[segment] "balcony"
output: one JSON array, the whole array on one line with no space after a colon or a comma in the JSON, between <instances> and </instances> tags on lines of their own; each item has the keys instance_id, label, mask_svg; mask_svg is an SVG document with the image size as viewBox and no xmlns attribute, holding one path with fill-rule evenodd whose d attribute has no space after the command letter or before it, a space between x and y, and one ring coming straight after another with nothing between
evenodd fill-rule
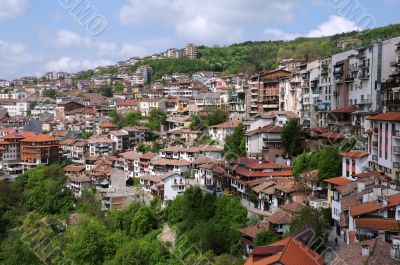
<instances>
[{"instance_id":1,"label":"balcony","mask_svg":"<svg viewBox=\"0 0 400 265\"><path fill-rule=\"evenodd\" d=\"M350 66L349 68L349 72L353 73L354 72L358 72L358 70L359 70L357 66Z\"/></svg>"},{"instance_id":2,"label":"balcony","mask_svg":"<svg viewBox=\"0 0 400 265\"><path fill-rule=\"evenodd\" d=\"M400 147L398 146L393 146L393 153L396 155L400 155Z\"/></svg>"},{"instance_id":3,"label":"balcony","mask_svg":"<svg viewBox=\"0 0 400 265\"><path fill-rule=\"evenodd\" d=\"M384 100L383 103L384 106L400 106L400 99L394 99L390 100Z\"/></svg>"},{"instance_id":4,"label":"balcony","mask_svg":"<svg viewBox=\"0 0 400 265\"><path fill-rule=\"evenodd\" d=\"M392 90L394 88L400 87L400 81L389 80L381 84L381 90L385 91Z\"/></svg>"},{"instance_id":5,"label":"balcony","mask_svg":"<svg viewBox=\"0 0 400 265\"><path fill-rule=\"evenodd\" d=\"M360 102L357 103L357 105L367 105L372 104L372 99L361 99Z\"/></svg>"},{"instance_id":6,"label":"balcony","mask_svg":"<svg viewBox=\"0 0 400 265\"><path fill-rule=\"evenodd\" d=\"M393 162L393 168L398 169L400 169L400 163L398 162Z\"/></svg>"},{"instance_id":7,"label":"balcony","mask_svg":"<svg viewBox=\"0 0 400 265\"><path fill-rule=\"evenodd\" d=\"M395 130L397 131L394 131L394 133L393 137L398 138L400 138L400 131L399 130Z\"/></svg>"},{"instance_id":8,"label":"balcony","mask_svg":"<svg viewBox=\"0 0 400 265\"><path fill-rule=\"evenodd\" d=\"M358 76L358 78L363 80L368 79L369 79L369 73L361 72L360 72Z\"/></svg>"},{"instance_id":9,"label":"balcony","mask_svg":"<svg viewBox=\"0 0 400 265\"><path fill-rule=\"evenodd\" d=\"M400 67L400 61L398 60L396 61L394 61L390 62L390 66L393 67Z\"/></svg>"}]
</instances>

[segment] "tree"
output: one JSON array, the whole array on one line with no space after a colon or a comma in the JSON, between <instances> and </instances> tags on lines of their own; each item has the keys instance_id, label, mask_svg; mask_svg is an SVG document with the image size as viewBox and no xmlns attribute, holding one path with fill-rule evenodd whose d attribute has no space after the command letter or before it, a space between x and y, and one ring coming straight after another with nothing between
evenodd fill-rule
<instances>
[{"instance_id":1,"label":"tree","mask_svg":"<svg viewBox=\"0 0 400 265\"><path fill-rule=\"evenodd\" d=\"M141 113L140 112L132 111L133 112L129 112L122 122L121 126L135 126L140 125L140 121L142 117Z\"/></svg>"},{"instance_id":2,"label":"tree","mask_svg":"<svg viewBox=\"0 0 400 265\"><path fill-rule=\"evenodd\" d=\"M211 126L223 123L224 122L227 120L228 116L227 112L224 111L220 109L218 109L214 111L210 113L211 114L207 117L206 122L208 126Z\"/></svg>"},{"instance_id":3,"label":"tree","mask_svg":"<svg viewBox=\"0 0 400 265\"><path fill-rule=\"evenodd\" d=\"M157 228L158 225L157 220L154 215L148 207L144 206L139 209L135 214L132 220L131 229L130 229L132 237L139 238L147 234L151 231Z\"/></svg>"},{"instance_id":4,"label":"tree","mask_svg":"<svg viewBox=\"0 0 400 265\"><path fill-rule=\"evenodd\" d=\"M121 92L124 91L124 85L121 83L116 83L115 86L115 91Z\"/></svg>"},{"instance_id":5,"label":"tree","mask_svg":"<svg viewBox=\"0 0 400 265\"><path fill-rule=\"evenodd\" d=\"M159 131L161 127L161 124L164 124L166 120L167 116L165 112L159 109L151 109L149 113L149 119L148 117L147 127L154 131Z\"/></svg>"},{"instance_id":6,"label":"tree","mask_svg":"<svg viewBox=\"0 0 400 265\"><path fill-rule=\"evenodd\" d=\"M321 251L323 248L329 233L330 226L330 222L329 222L331 214L330 209L323 209L319 210L308 206L306 206L301 212L298 216L296 216L290 227L290 233L294 234L305 231L306 228L312 230L314 237L312 240L313 244L311 248L316 251Z\"/></svg>"},{"instance_id":7,"label":"tree","mask_svg":"<svg viewBox=\"0 0 400 265\"><path fill-rule=\"evenodd\" d=\"M101 86L101 87L97 89L97 93L99 93L104 96L107 97L111 97L113 96L112 87L110 86Z\"/></svg>"},{"instance_id":8,"label":"tree","mask_svg":"<svg viewBox=\"0 0 400 265\"><path fill-rule=\"evenodd\" d=\"M67 214L72 208L73 197L70 190L65 188L66 177L61 166L57 164L53 164L48 166L34 168L17 177L16 182L17 187L22 191L25 205L28 211L36 211L44 215L53 214Z\"/></svg>"},{"instance_id":9,"label":"tree","mask_svg":"<svg viewBox=\"0 0 400 265\"><path fill-rule=\"evenodd\" d=\"M298 156L294 162L293 167L293 175L298 176L302 173L313 170L318 170L319 179L324 179L338 176L341 174L342 160L339 154L339 148L336 146L328 146L317 151L313 153L304 153Z\"/></svg>"},{"instance_id":10,"label":"tree","mask_svg":"<svg viewBox=\"0 0 400 265\"><path fill-rule=\"evenodd\" d=\"M97 265L102 264L107 257L114 255L117 247L113 241L110 233L107 229L105 225L95 218L89 218L76 225L69 226L67 230L66 239L66 248L67 256L72 259L75 263L80 264Z\"/></svg>"},{"instance_id":11,"label":"tree","mask_svg":"<svg viewBox=\"0 0 400 265\"><path fill-rule=\"evenodd\" d=\"M235 129L232 135L231 135L226 138L224 149L224 153L227 160L231 160L240 157L246 156L246 143L245 128L243 124L239 122L239 124Z\"/></svg>"},{"instance_id":12,"label":"tree","mask_svg":"<svg viewBox=\"0 0 400 265\"><path fill-rule=\"evenodd\" d=\"M320 179L324 179L333 177L340 176L342 171L341 169L342 165L342 159L339 154L339 150L338 147L334 146L329 146L327 147L322 149L317 152L311 160L311 163L317 164L318 173Z\"/></svg>"},{"instance_id":13,"label":"tree","mask_svg":"<svg viewBox=\"0 0 400 265\"><path fill-rule=\"evenodd\" d=\"M292 171L293 169L293 174L294 176L298 176L308 170L313 170L311 169L310 168L310 164L311 154L307 153L303 153L299 155L298 155L293 164Z\"/></svg>"},{"instance_id":14,"label":"tree","mask_svg":"<svg viewBox=\"0 0 400 265\"><path fill-rule=\"evenodd\" d=\"M255 241L255 246L263 246L268 245L280 240L280 236L273 232L274 231L269 231L263 230L257 234Z\"/></svg>"},{"instance_id":15,"label":"tree","mask_svg":"<svg viewBox=\"0 0 400 265\"><path fill-rule=\"evenodd\" d=\"M93 132L89 131L82 131L80 134L81 138L85 139L89 139L93 134Z\"/></svg>"},{"instance_id":16,"label":"tree","mask_svg":"<svg viewBox=\"0 0 400 265\"><path fill-rule=\"evenodd\" d=\"M136 148L138 149L136 150L142 153L145 153L150 151L151 150L151 146L147 145L142 142L139 142Z\"/></svg>"},{"instance_id":17,"label":"tree","mask_svg":"<svg viewBox=\"0 0 400 265\"><path fill-rule=\"evenodd\" d=\"M47 89L43 91L42 94L43 97L47 97L55 99L56 98L58 94L57 90L53 89Z\"/></svg>"},{"instance_id":18,"label":"tree","mask_svg":"<svg viewBox=\"0 0 400 265\"><path fill-rule=\"evenodd\" d=\"M204 120L198 115L193 115L191 118L191 122L189 126L190 129L193 130L201 130L201 131L206 129L207 127L207 126Z\"/></svg>"},{"instance_id":19,"label":"tree","mask_svg":"<svg viewBox=\"0 0 400 265\"><path fill-rule=\"evenodd\" d=\"M301 139L302 134L302 130L298 119L292 119L287 122L283 129L282 136L282 143L285 149L285 153L290 157L295 156L299 154L303 151Z\"/></svg>"}]
</instances>

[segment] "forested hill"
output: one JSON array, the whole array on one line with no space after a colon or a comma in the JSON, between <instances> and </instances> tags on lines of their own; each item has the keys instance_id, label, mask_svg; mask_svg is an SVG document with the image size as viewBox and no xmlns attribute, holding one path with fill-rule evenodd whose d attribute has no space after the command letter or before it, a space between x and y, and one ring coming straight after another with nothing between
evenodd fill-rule
<instances>
[{"instance_id":1,"label":"forested hill","mask_svg":"<svg viewBox=\"0 0 400 265\"><path fill-rule=\"evenodd\" d=\"M278 59L287 58L293 58L301 60L310 60L315 59L335 53L369 44L375 39L386 39L391 37L400 36L400 24L396 24L360 32L354 32L339 34L333 36L316 38L307 38L303 37L290 41L250 41L222 47L213 47L199 46L199 52L200 56L199 60L180 59L146 60L139 63L133 66L133 71L141 65L148 64L154 68L154 79L160 78L163 74L176 72L191 73L201 70L207 70L222 71L226 74L231 74L240 72L251 73L264 69L272 69L276 67L276 63ZM337 42L343 40L358 40L358 44L343 49L337 47Z\"/></svg>"}]
</instances>

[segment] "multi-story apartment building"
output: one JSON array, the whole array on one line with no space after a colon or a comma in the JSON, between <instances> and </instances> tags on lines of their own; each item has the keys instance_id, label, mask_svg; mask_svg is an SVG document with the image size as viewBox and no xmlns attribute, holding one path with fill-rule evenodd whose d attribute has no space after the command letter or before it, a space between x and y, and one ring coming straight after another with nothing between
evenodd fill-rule
<instances>
[{"instance_id":1,"label":"multi-story apartment building","mask_svg":"<svg viewBox=\"0 0 400 265\"><path fill-rule=\"evenodd\" d=\"M387 112L385 113L376 115L368 118L372 124L372 128L369 132L368 137L368 147L370 166L371 169L383 172L393 178L399 178L400 168L400 112Z\"/></svg>"},{"instance_id":2,"label":"multi-story apartment building","mask_svg":"<svg viewBox=\"0 0 400 265\"><path fill-rule=\"evenodd\" d=\"M21 140L20 141L20 152L21 162L24 171L35 167L39 165L44 165L60 161L61 156L60 143L58 139L51 137L45 134L39 134L35 135L32 135Z\"/></svg>"},{"instance_id":3,"label":"multi-story apartment building","mask_svg":"<svg viewBox=\"0 0 400 265\"><path fill-rule=\"evenodd\" d=\"M400 37L395 38L383 41L382 46L383 51L382 56L382 81L381 90L382 94L381 97L384 111L396 111L400 110Z\"/></svg>"},{"instance_id":4,"label":"multi-story apartment building","mask_svg":"<svg viewBox=\"0 0 400 265\"><path fill-rule=\"evenodd\" d=\"M195 44L191 43L190 43L186 45L185 51L185 55L190 59L197 59L198 57L198 48Z\"/></svg>"},{"instance_id":5,"label":"multi-story apartment building","mask_svg":"<svg viewBox=\"0 0 400 265\"><path fill-rule=\"evenodd\" d=\"M116 142L113 140L107 137L92 137L92 138L88 140L89 150L89 155L90 157L101 156L101 155L106 156L114 155L116 150Z\"/></svg>"},{"instance_id":6,"label":"multi-story apartment building","mask_svg":"<svg viewBox=\"0 0 400 265\"><path fill-rule=\"evenodd\" d=\"M248 113L250 117L254 117L258 113L262 113L270 111L279 109L280 87L280 79L288 77L292 73L285 70L275 70L273 71L268 71L262 72L257 75L252 77L249 83L248 95L246 95L248 99L248 109L247 113Z\"/></svg>"},{"instance_id":7,"label":"multi-story apartment building","mask_svg":"<svg viewBox=\"0 0 400 265\"><path fill-rule=\"evenodd\" d=\"M147 65L142 65L144 66L140 66L136 71L136 74L141 74L145 83L149 83L151 81L152 73L153 75L153 70L151 66Z\"/></svg>"},{"instance_id":8,"label":"multi-story apartment building","mask_svg":"<svg viewBox=\"0 0 400 265\"><path fill-rule=\"evenodd\" d=\"M216 93L202 93L204 94L199 94L195 99L195 112L209 112L213 111L217 109L224 109L227 107L228 99L226 94Z\"/></svg>"}]
</instances>

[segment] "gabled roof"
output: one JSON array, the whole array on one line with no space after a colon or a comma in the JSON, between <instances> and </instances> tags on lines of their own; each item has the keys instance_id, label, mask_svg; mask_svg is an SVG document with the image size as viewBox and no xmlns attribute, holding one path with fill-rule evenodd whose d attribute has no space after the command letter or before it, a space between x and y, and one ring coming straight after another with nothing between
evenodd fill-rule
<instances>
[{"instance_id":1,"label":"gabled roof","mask_svg":"<svg viewBox=\"0 0 400 265\"><path fill-rule=\"evenodd\" d=\"M352 180L342 177L337 177L333 178L325 179L322 181L338 186L342 186L346 185L351 182L353 182Z\"/></svg>"},{"instance_id":2,"label":"gabled roof","mask_svg":"<svg viewBox=\"0 0 400 265\"><path fill-rule=\"evenodd\" d=\"M373 116L371 116L367 118L368 120L377 121L400 121L400 112L387 112L385 113L380 114Z\"/></svg>"},{"instance_id":3,"label":"gabled roof","mask_svg":"<svg viewBox=\"0 0 400 265\"><path fill-rule=\"evenodd\" d=\"M376 230L391 231L398 231L399 223L399 222L393 219L373 218L355 218L356 228L372 229Z\"/></svg>"},{"instance_id":4,"label":"gabled roof","mask_svg":"<svg viewBox=\"0 0 400 265\"><path fill-rule=\"evenodd\" d=\"M369 155L368 154L368 153L364 151L358 150L354 150L352 151L341 153L340 154L341 156L353 158L361 158Z\"/></svg>"},{"instance_id":5,"label":"gabled roof","mask_svg":"<svg viewBox=\"0 0 400 265\"><path fill-rule=\"evenodd\" d=\"M291 224L293 221L293 219L291 215L284 211L279 209L279 210L274 213L266 218L267 219L269 223L276 224Z\"/></svg>"},{"instance_id":6,"label":"gabled roof","mask_svg":"<svg viewBox=\"0 0 400 265\"><path fill-rule=\"evenodd\" d=\"M254 239L256 238L258 234L262 231L268 231L269 229L269 223L265 222L267 223L258 223L258 224L246 227L239 230L240 232L241 233Z\"/></svg>"},{"instance_id":7,"label":"gabled roof","mask_svg":"<svg viewBox=\"0 0 400 265\"><path fill-rule=\"evenodd\" d=\"M240 121L238 120L230 120L228 121L227 121L223 123L216 125L210 126L210 128L218 129L235 128L240 124Z\"/></svg>"},{"instance_id":8,"label":"gabled roof","mask_svg":"<svg viewBox=\"0 0 400 265\"><path fill-rule=\"evenodd\" d=\"M324 258L300 242L300 241L293 237L289 237L269 245L267 247L256 247L253 251L251 256L246 260L245 265L270 265L274 264L295 265L322 265L324 261ZM276 247L274 249L269 247Z\"/></svg>"},{"instance_id":9,"label":"gabled roof","mask_svg":"<svg viewBox=\"0 0 400 265\"><path fill-rule=\"evenodd\" d=\"M254 130L247 133L245 134L248 136L253 136L262 133L282 133L283 131L283 127L271 124L266 126L265 127Z\"/></svg>"}]
</instances>

